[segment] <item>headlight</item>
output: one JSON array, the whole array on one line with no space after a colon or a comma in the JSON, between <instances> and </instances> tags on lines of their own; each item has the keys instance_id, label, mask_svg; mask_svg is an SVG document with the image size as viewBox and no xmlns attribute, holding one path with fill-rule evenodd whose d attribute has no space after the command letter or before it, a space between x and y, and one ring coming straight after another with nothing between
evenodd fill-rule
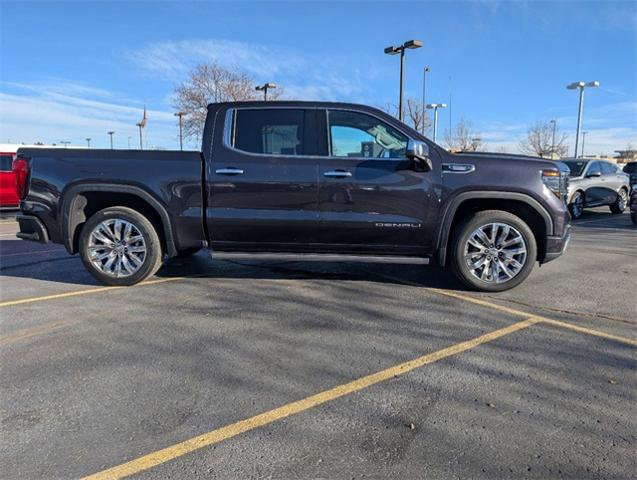
<instances>
[{"instance_id":1,"label":"headlight","mask_svg":"<svg viewBox=\"0 0 637 480\"><path fill-rule=\"evenodd\" d=\"M562 180L559 170L555 169L543 169L541 172L542 180L549 190L551 190L558 198L562 198L563 195L566 195L566 184Z\"/></svg>"}]
</instances>

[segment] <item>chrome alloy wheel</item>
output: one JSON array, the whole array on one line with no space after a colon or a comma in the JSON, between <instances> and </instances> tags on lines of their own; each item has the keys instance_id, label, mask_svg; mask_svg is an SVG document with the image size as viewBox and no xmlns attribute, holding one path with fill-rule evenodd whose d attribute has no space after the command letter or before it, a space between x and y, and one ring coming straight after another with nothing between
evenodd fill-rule
<instances>
[{"instance_id":1,"label":"chrome alloy wheel","mask_svg":"<svg viewBox=\"0 0 637 480\"><path fill-rule=\"evenodd\" d=\"M575 200L572 204L572 213L574 218L579 218L583 212L584 206L584 199L582 195L583 194L578 194L575 199Z\"/></svg>"},{"instance_id":2,"label":"chrome alloy wheel","mask_svg":"<svg viewBox=\"0 0 637 480\"><path fill-rule=\"evenodd\" d=\"M618 194L618 208L623 211L625 209L628 198L627 192L623 189L622 188Z\"/></svg>"},{"instance_id":3,"label":"chrome alloy wheel","mask_svg":"<svg viewBox=\"0 0 637 480\"><path fill-rule=\"evenodd\" d=\"M469 237L464 248L464 259L473 276L487 283L502 283L512 279L522 270L527 260L527 245L519 231L510 225L502 223L490 223L477 228Z\"/></svg>"},{"instance_id":4,"label":"chrome alloy wheel","mask_svg":"<svg viewBox=\"0 0 637 480\"><path fill-rule=\"evenodd\" d=\"M97 269L110 276L118 278L131 276L140 269L144 262L147 251L145 241L138 227L128 221L120 219L108 219L97 225L90 234L88 247L90 260Z\"/></svg>"}]
</instances>

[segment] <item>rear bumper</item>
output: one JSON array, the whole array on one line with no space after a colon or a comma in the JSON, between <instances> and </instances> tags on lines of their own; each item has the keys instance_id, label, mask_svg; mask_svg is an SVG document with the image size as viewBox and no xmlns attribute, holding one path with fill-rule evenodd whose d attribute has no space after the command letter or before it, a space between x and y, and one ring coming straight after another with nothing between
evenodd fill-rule
<instances>
[{"instance_id":1,"label":"rear bumper","mask_svg":"<svg viewBox=\"0 0 637 480\"><path fill-rule=\"evenodd\" d=\"M18 222L20 231L15 235L20 239L44 243L49 242L49 234L44 224L37 217L30 215L17 215L16 219Z\"/></svg>"},{"instance_id":2,"label":"rear bumper","mask_svg":"<svg viewBox=\"0 0 637 480\"><path fill-rule=\"evenodd\" d=\"M551 261L557 258L563 254L566 250L570 241L571 237L571 228L570 224L565 227L564 236L548 236L546 243L546 252L544 258L540 263L543 264Z\"/></svg>"}]
</instances>

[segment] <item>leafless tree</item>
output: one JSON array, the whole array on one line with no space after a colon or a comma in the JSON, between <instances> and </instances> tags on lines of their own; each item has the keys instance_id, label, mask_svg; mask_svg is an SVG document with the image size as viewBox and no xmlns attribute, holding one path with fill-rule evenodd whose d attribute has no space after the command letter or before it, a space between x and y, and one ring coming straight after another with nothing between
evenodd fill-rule
<instances>
[{"instance_id":1,"label":"leafless tree","mask_svg":"<svg viewBox=\"0 0 637 480\"><path fill-rule=\"evenodd\" d=\"M173 104L174 108L185 113L183 120L183 126L184 138L198 138L202 136L208 104L218 102L252 100L261 99L261 94L255 90L255 81L242 72L229 70L214 62L199 65L190 72L187 80L175 87ZM268 91L268 97L273 100L280 97L283 93L279 90Z\"/></svg>"},{"instance_id":2,"label":"leafless tree","mask_svg":"<svg viewBox=\"0 0 637 480\"><path fill-rule=\"evenodd\" d=\"M405 123L420 132L422 128L423 120L423 115L422 102L415 98L411 97L406 100L403 112L403 119ZM398 117L398 106L389 102L378 107L385 112L393 116ZM430 126L430 120L426 111L424 118L425 126L425 132Z\"/></svg>"},{"instance_id":3,"label":"leafless tree","mask_svg":"<svg viewBox=\"0 0 637 480\"><path fill-rule=\"evenodd\" d=\"M555 145L553 145L553 124L549 121L539 121L529 127L527 131L527 136L520 142L519 147L521 152L542 157L561 157L567 154L568 146L566 145L567 135L556 130L555 135Z\"/></svg>"},{"instance_id":4,"label":"leafless tree","mask_svg":"<svg viewBox=\"0 0 637 480\"><path fill-rule=\"evenodd\" d=\"M460 118L453 130L445 132L445 142L451 151L462 152L473 152L482 150L484 146L481 137L480 133L473 131L471 123L464 118Z\"/></svg>"}]
</instances>

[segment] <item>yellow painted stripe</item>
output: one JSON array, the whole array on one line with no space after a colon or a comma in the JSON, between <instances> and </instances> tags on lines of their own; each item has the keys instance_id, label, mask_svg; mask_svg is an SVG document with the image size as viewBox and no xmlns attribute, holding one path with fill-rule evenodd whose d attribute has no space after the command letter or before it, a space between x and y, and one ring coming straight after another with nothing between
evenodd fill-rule
<instances>
[{"instance_id":1,"label":"yellow painted stripe","mask_svg":"<svg viewBox=\"0 0 637 480\"><path fill-rule=\"evenodd\" d=\"M144 282L132 287L123 287L113 286L94 288L49 295L35 297L31 297L22 299L0 302L0 308L49 300L59 299L104 292L119 290L123 288L135 288L143 286L182 280L188 277L171 277L169 278L153 280Z\"/></svg>"},{"instance_id":2,"label":"yellow painted stripe","mask_svg":"<svg viewBox=\"0 0 637 480\"><path fill-rule=\"evenodd\" d=\"M541 321L543 323L574 331L608 339L627 344L637 347L637 341L629 338L612 334L597 330L579 326L571 323L542 317L538 317Z\"/></svg>"},{"instance_id":3,"label":"yellow painted stripe","mask_svg":"<svg viewBox=\"0 0 637 480\"><path fill-rule=\"evenodd\" d=\"M84 478L94 480L118 479L135 474L197 450L231 438L243 433L266 425L347 395L352 394L379 383L406 373L423 366L463 352L533 325L539 321L535 316L464 342L459 343L409 361L357 379L294 402L220 428L116 466Z\"/></svg>"}]
</instances>

